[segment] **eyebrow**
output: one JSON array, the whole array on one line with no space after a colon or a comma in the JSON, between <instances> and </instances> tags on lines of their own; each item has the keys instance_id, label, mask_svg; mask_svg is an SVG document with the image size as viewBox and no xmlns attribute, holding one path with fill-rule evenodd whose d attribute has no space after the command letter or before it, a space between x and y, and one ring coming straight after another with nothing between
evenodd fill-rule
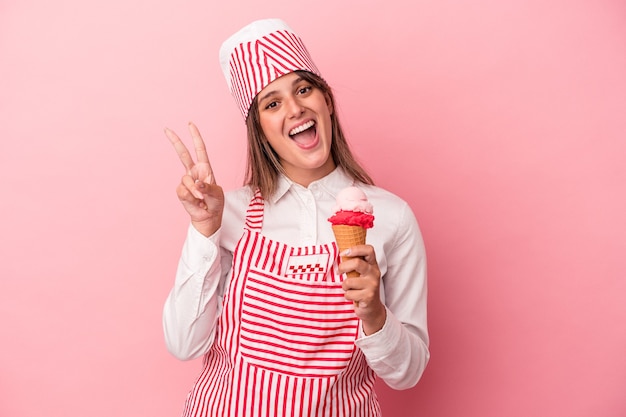
<instances>
[{"instance_id":1,"label":"eyebrow","mask_svg":"<svg viewBox=\"0 0 626 417\"><path fill-rule=\"evenodd\" d=\"M258 98L259 103L275 95L279 94L279 91L275 90L273 90L268 92L264 95ZM292 86L294 86L305 79L299 76L292 82Z\"/></svg>"}]
</instances>

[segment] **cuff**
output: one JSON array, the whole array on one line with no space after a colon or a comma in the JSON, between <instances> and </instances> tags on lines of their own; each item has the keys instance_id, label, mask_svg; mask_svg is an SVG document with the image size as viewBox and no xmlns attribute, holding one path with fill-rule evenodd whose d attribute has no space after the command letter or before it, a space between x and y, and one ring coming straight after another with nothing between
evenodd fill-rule
<instances>
[{"instance_id":1,"label":"cuff","mask_svg":"<svg viewBox=\"0 0 626 417\"><path fill-rule=\"evenodd\" d=\"M218 229L213 235L206 237L195 229L193 225L189 225L186 239L181 256L181 260L188 269L194 271L206 268L207 264L212 264L219 252L219 239L221 229Z\"/></svg>"},{"instance_id":2,"label":"cuff","mask_svg":"<svg viewBox=\"0 0 626 417\"><path fill-rule=\"evenodd\" d=\"M364 335L362 328L359 331L359 337L355 342L356 346L362 350L366 357L374 359L383 359L396 351L401 338L403 328L401 323L393 316L391 312L387 309L386 319L384 325L378 332L368 335Z\"/></svg>"}]
</instances>

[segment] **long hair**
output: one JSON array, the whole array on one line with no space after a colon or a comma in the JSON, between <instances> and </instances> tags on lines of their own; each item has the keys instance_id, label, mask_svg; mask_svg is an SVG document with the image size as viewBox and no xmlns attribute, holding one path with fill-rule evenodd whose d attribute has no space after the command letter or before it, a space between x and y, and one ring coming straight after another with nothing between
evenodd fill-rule
<instances>
[{"instance_id":1,"label":"long hair","mask_svg":"<svg viewBox=\"0 0 626 417\"><path fill-rule=\"evenodd\" d=\"M259 189L264 198L270 198L276 190L279 175L284 173L283 167L281 166L279 156L270 145L261 127L257 95L251 104L246 121L248 141L248 153L246 175L244 183L254 189ZM357 162L350 149L340 124L332 91L329 85L320 77L307 71L295 71L299 76L324 93L329 99L333 110L331 115L332 133L332 139L330 155L336 166L340 167L354 180L365 184L374 185L373 180L361 165Z\"/></svg>"}]
</instances>

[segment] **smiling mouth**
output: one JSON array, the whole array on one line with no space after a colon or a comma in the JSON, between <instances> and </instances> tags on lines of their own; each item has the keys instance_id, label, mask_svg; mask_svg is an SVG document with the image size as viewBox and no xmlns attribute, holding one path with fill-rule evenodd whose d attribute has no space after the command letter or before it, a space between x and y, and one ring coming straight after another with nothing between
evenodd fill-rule
<instances>
[{"instance_id":1,"label":"smiling mouth","mask_svg":"<svg viewBox=\"0 0 626 417\"><path fill-rule=\"evenodd\" d=\"M298 134L308 129L309 129L315 125L315 123L312 119L311 121L305 123L293 129L289 132L289 136L293 137Z\"/></svg>"}]
</instances>

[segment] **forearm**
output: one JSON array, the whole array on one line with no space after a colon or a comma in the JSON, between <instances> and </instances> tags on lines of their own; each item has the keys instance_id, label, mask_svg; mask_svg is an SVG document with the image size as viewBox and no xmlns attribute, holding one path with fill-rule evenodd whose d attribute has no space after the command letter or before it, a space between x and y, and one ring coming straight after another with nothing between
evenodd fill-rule
<instances>
[{"instance_id":1,"label":"forearm","mask_svg":"<svg viewBox=\"0 0 626 417\"><path fill-rule=\"evenodd\" d=\"M371 368L391 387L397 389L406 389L415 385L421 377L429 359L429 339L427 325L427 270L425 248L418 225L409 207L405 206L401 214L394 243L387 252L381 252L381 262L383 266L382 290L381 297L386 307L386 320L381 330L369 336L360 338L357 343L364 353Z\"/></svg>"},{"instance_id":2,"label":"forearm","mask_svg":"<svg viewBox=\"0 0 626 417\"><path fill-rule=\"evenodd\" d=\"M387 310L387 318L382 329L377 333L359 338L356 343L363 352L370 367L390 387L398 390L411 388L419 381L429 360L429 352L427 343L417 330L402 324L391 312Z\"/></svg>"},{"instance_id":3,"label":"forearm","mask_svg":"<svg viewBox=\"0 0 626 417\"><path fill-rule=\"evenodd\" d=\"M207 352L214 338L213 332L217 318L220 312L221 304L218 290L222 273L219 249L215 244L216 236L209 239L201 237L196 230L190 227L178 266L175 283L166 300L163 311L163 325L166 344L168 351L181 360L187 360L196 358Z\"/></svg>"}]
</instances>

